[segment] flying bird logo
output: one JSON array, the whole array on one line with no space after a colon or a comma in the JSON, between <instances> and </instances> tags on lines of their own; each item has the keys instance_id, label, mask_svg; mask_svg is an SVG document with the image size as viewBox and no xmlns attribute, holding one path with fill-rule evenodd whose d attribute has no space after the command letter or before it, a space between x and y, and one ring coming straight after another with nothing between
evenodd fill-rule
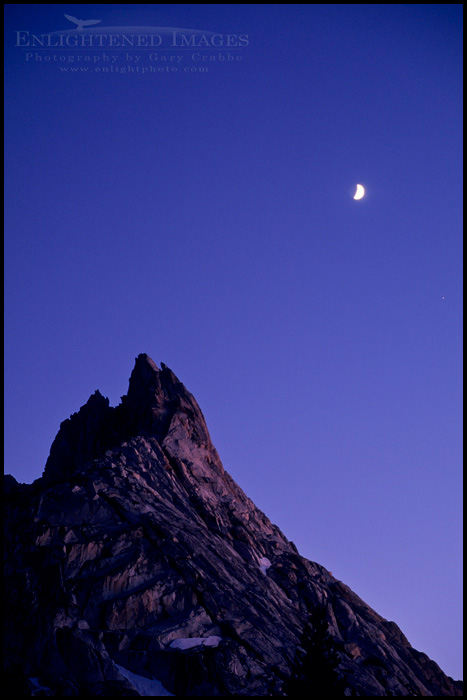
<instances>
[{"instance_id":1,"label":"flying bird logo","mask_svg":"<svg viewBox=\"0 0 467 700\"><path fill-rule=\"evenodd\" d=\"M71 22L77 25L77 29L78 31L83 30L84 27L94 25L99 23L103 20L81 20L67 14L64 14L65 18L69 20Z\"/></svg>"}]
</instances>

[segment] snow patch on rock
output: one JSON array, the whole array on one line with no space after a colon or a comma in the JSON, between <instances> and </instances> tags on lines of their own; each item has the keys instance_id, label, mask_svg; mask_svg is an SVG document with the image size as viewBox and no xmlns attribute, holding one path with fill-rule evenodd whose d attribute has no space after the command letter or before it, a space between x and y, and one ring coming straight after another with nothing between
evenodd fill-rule
<instances>
[{"instance_id":1,"label":"snow patch on rock","mask_svg":"<svg viewBox=\"0 0 467 700\"><path fill-rule=\"evenodd\" d=\"M172 641L169 646L172 648L183 650L189 649L197 646L216 647L221 642L221 637L213 635L203 638L199 637L185 638L179 638Z\"/></svg>"},{"instance_id":2,"label":"snow patch on rock","mask_svg":"<svg viewBox=\"0 0 467 700\"><path fill-rule=\"evenodd\" d=\"M160 681L154 679L149 679L134 673L123 667L117 664L115 664L120 674L126 678L134 687L140 696L173 696L173 694L166 690Z\"/></svg>"},{"instance_id":3,"label":"snow patch on rock","mask_svg":"<svg viewBox=\"0 0 467 700\"><path fill-rule=\"evenodd\" d=\"M262 557L259 562L259 567L261 571L264 575L267 575L267 570L271 567L271 563L269 559L265 557Z\"/></svg>"}]
</instances>

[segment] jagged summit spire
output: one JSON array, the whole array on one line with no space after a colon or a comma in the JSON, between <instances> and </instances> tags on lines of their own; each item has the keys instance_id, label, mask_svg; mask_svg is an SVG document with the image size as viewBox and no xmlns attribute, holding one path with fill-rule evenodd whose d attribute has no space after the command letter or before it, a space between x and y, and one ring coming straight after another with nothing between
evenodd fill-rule
<instances>
[{"instance_id":1,"label":"jagged summit spire","mask_svg":"<svg viewBox=\"0 0 467 700\"><path fill-rule=\"evenodd\" d=\"M210 444L210 438L203 415L195 399L174 374L163 362L160 369L148 354L142 353L136 357L134 367L131 373L127 394L121 397L121 404L114 408L109 406L109 400L97 390L80 410L62 423L53 443L43 476L48 480L61 480L82 469L93 459L100 456L105 451L134 436L145 435L154 437L161 442L165 439L175 416L188 426L187 431L202 443Z\"/></svg>"},{"instance_id":2,"label":"jagged summit spire","mask_svg":"<svg viewBox=\"0 0 467 700\"><path fill-rule=\"evenodd\" d=\"M122 403L138 403L140 408L149 401L159 403L173 399L174 393L188 393L183 385L171 370L163 362L160 369L147 353L140 353L135 360L135 364L130 377L128 391L126 397L122 397ZM155 399L157 394L159 400ZM174 387L178 388L174 392Z\"/></svg>"},{"instance_id":3,"label":"jagged summit spire","mask_svg":"<svg viewBox=\"0 0 467 700\"><path fill-rule=\"evenodd\" d=\"M152 359L147 353L140 353L137 357L135 361L135 369L138 367L149 367L154 371L158 373L159 369L156 364Z\"/></svg>"},{"instance_id":4,"label":"jagged summit spire","mask_svg":"<svg viewBox=\"0 0 467 700\"><path fill-rule=\"evenodd\" d=\"M160 380L160 370L148 354L139 354L135 360L135 364L130 377L128 391L126 397L122 397L122 403L129 399L133 403L142 401L146 403L148 396L159 392L161 387Z\"/></svg>"}]
</instances>

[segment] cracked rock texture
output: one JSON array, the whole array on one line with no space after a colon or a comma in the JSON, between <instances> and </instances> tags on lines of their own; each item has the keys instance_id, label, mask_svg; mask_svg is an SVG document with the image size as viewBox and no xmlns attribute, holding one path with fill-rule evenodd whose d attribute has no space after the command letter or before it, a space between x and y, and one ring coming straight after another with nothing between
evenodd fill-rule
<instances>
[{"instance_id":1,"label":"cracked rock texture","mask_svg":"<svg viewBox=\"0 0 467 700\"><path fill-rule=\"evenodd\" d=\"M426 655L412 648L396 624L381 617L323 567L300 556L294 544L247 497L224 469L195 399L163 363L160 368L145 354L137 357L127 394L116 409L97 391L80 410L62 423L53 443L43 476L31 485L19 484L10 476L6 476L6 686L18 695L140 695L135 685L119 672L119 666L148 679L155 678L173 695L289 695L299 674L307 674L304 629L317 610L322 611L327 628L321 666L329 668L334 685L323 689L330 695L461 696L462 684L446 676ZM316 689L323 691L322 680L316 678ZM321 654L315 642L313 654Z\"/></svg>"}]
</instances>

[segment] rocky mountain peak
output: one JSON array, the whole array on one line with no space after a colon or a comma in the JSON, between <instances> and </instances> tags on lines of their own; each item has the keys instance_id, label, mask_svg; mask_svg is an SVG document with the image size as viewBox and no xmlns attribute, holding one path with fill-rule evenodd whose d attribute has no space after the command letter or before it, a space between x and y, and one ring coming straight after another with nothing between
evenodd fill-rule
<instances>
[{"instance_id":1,"label":"rocky mountain peak","mask_svg":"<svg viewBox=\"0 0 467 700\"><path fill-rule=\"evenodd\" d=\"M201 413L196 403L191 395L168 367L161 362L161 370L147 354L140 354L136 359L134 368L131 374L127 395L122 397L122 402L117 412L123 431L132 434L142 433L155 436L162 440L166 434L173 416L180 408L182 404L189 404L196 408L196 418Z\"/></svg>"},{"instance_id":2,"label":"rocky mountain peak","mask_svg":"<svg viewBox=\"0 0 467 700\"><path fill-rule=\"evenodd\" d=\"M137 435L153 436L162 443L172 426L172 432L183 425L191 438L195 436L213 449L203 415L195 399L165 364L161 362L161 368L146 354L139 354L130 377L128 392L121 399L121 404L114 408L109 406L109 400L97 390L79 410L62 423L51 448L44 472L44 478L48 481L59 480L84 469L96 458L123 440L128 440Z\"/></svg>"},{"instance_id":3,"label":"rocky mountain peak","mask_svg":"<svg viewBox=\"0 0 467 700\"><path fill-rule=\"evenodd\" d=\"M223 468L196 400L164 363L159 369L147 354L137 356L127 393L115 409L97 390L80 410L62 423L50 451L43 478L28 486L6 477L5 580L7 690L20 695L277 695L385 695L462 696L462 684L449 678L425 654L413 649L396 624L381 617L324 567L301 556L292 542L257 508Z\"/></svg>"},{"instance_id":4,"label":"rocky mountain peak","mask_svg":"<svg viewBox=\"0 0 467 700\"><path fill-rule=\"evenodd\" d=\"M153 360L146 354L141 354L136 358L134 367L131 373L127 395L128 400L130 400L135 404L146 403L155 397L160 395L162 389L161 380L161 371Z\"/></svg>"}]
</instances>

